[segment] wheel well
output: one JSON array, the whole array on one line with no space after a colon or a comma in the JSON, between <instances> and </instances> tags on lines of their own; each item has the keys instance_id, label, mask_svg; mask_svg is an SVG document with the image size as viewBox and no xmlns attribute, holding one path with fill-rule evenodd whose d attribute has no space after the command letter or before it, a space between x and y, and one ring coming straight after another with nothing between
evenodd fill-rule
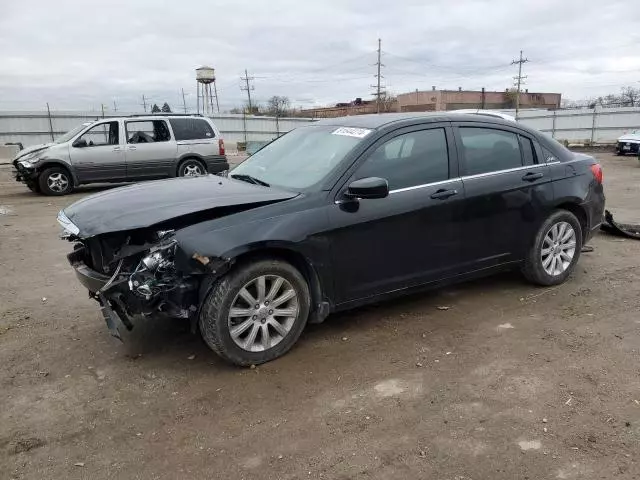
<instances>
[{"instance_id":1,"label":"wheel well","mask_svg":"<svg viewBox=\"0 0 640 480\"><path fill-rule=\"evenodd\" d=\"M62 168L67 172L74 186L78 184L73 173L67 165L57 162L47 162L38 166L37 171L39 176L44 170L49 168L56 167Z\"/></svg>"},{"instance_id":2,"label":"wheel well","mask_svg":"<svg viewBox=\"0 0 640 480\"><path fill-rule=\"evenodd\" d=\"M176 169L176 176L178 176L181 167L186 161L191 160L195 160L202 164L205 170L205 172L207 171L207 167L206 162L202 159L196 156L187 156L189 157L182 158L179 162Z\"/></svg>"},{"instance_id":3,"label":"wheel well","mask_svg":"<svg viewBox=\"0 0 640 480\"><path fill-rule=\"evenodd\" d=\"M582 231L582 235L583 239L587 236L588 230L588 222L587 215L583 207L575 203L565 203L555 207L558 209L566 210L574 214L580 223Z\"/></svg>"},{"instance_id":4,"label":"wheel well","mask_svg":"<svg viewBox=\"0 0 640 480\"><path fill-rule=\"evenodd\" d=\"M314 311L323 298L322 289L319 278L316 271L305 257L300 253L284 248L267 248L263 249L250 251L240 255L234 259L236 265L266 258L283 260L289 263L297 269L303 276L308 284L311 297L311 310Z\"/></svg>"}]
</instances>

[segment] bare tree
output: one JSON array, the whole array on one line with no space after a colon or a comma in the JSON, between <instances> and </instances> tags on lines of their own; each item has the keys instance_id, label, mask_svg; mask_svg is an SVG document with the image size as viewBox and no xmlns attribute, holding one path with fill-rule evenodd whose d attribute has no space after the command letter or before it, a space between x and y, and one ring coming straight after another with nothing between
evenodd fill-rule
<instances>
[{"instance_id":1,"label":"bare tree","mask_svg":"<svg viewBox=\"0 0 640 480\"><path fill-rule=\"evenodd\" d=\"M265 113L271 115L279 117L286 116L290 109L290 101L288 97L284 96L272 96L267 102Z\"/></svg>"},{"instance_id":2,"label":"bare tree","mask_svg":"<svg viewBox=\"0 0 640 480\"><path fill-rule=\"evenodd\" d=\"M640 104L640 88L635 88L631 86L626 86L621 89L621 93L620 97L622 105L627 106L636 106Z\"/></svg>"},{"instance_id":3,"label":"bare tree","mask_svg":"<svg viewBox=\"0 0 640 480\"><path fill-rule=\"evenodd\" d=\"M397 104L397 100L395 96L391 93L386 91L381 93L380 98L380 112L383 113L394 112L398 110Z\"/></svg>"}]
</instances>

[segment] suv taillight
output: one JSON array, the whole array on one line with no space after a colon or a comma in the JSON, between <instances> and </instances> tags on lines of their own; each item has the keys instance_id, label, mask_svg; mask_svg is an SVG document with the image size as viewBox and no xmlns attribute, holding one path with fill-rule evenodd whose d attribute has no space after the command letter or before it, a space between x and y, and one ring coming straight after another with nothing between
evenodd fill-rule
<instances>
[{"instance_id":1,"label":"suv taillight","mask_svg":"<svg viewBox=\"0 0 640 480\"><path fill-rule=\"evenodd\" d=\"M218 141L219 149L219 155L225 155L225 150L224 141L223 139L219 139Z\"/></svg>"},{"instance_id":2,"label":"suv taillight","mask_svg":"<svg viewBox=\"0 0 640 480\"><path fill-rule=\"evenodd\" d=\"M590 168L594 177L599 184L602 184L603 180L603 172L602 168L600 164L592 164Z\"/></svg>"}]
</instances>

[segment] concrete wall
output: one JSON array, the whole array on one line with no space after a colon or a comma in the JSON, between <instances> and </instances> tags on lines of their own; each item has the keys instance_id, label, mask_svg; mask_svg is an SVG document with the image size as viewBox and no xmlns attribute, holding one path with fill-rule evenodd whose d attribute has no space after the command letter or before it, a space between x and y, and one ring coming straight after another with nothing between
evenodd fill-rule
<instances>
[{"instance_id":1,"label":"concrete wall","mask_svg":"<svg viewBox=\"0 0 640 480\"><path fill-rule=\"evenodd\" d=\"M46 112L18 112L0 111L0 145L9 142L21 142L25 147L50 142L63 134L81 123L92 121L100 118L101 114L94 112L68 112L59 111L51 113L51 125ZM227 114L212 117L229 147L234 148L235 144L246 140L267 141L298 126L304 125L313 120L306 118L289 118L259 117ZM120 116L129 115L119 112Z\"/></svg>"},{"instance_id":2,"label":"concrete wall","mask_svg":"<svg viewBox=\"0 0 640 480\"><path fill-rule=\"evenodd\" d=\"M640 130L640 107L624 107L606 108L598 107L594 109L542 110L520 110L518 117L518 121L523 124L547 133L561 141L566 140L572 144L583 144L587 143L600 144L614 144L617 138L634 130ZM504 113L515 116L515 110L499 110Z\"/></svg>"}]
</instances>

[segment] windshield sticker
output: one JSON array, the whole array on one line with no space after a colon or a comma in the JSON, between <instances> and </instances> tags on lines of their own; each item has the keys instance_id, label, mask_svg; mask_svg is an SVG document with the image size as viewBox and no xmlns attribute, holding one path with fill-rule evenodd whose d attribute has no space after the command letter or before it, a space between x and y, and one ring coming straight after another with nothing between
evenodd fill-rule
<instances>
[{"instance_id":1,"label":"windshield sticker","mask_svg":"<svg viewBox=\"0 0 640 480\"><path fill-rule=\"evenodd\" d=\"M333 135L340 135L354 137L359 138L363 138L372 131L368 129L359 128L341 127L332 132Z\"/></svg>"}]
</instances>

